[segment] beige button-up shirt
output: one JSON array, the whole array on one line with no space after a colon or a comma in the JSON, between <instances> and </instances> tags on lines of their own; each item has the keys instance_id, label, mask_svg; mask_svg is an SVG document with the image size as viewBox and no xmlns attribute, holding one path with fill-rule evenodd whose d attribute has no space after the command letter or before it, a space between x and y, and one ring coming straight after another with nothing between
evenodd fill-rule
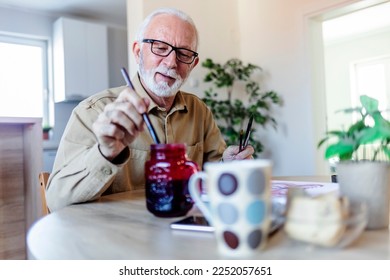
<instances>
[{"instance_id":1,"label":"beige button-up shirt","mask_svg":"<svg viewBox=\"0 0 390 280\"><path fill-rule=\"evenodd\" d=\"M73 110L60 143L52 172L49 179L46 195L49 209L52 211L71 204L94 200L105 194L113 193L144 188L145 183L144 172L144 165L150 155L150 146L154 142L146 128L118 157L115 162L110 162L102 156L98 148L97 140L92 130L92 125L107 104L115 100L124 87L119 87L107 90L92 96L83 101ZM180 91L176 95L174 103L169 112L159 107L151 100L148 112L151 122L155 129L161 143L186 143L188 158L196 162L201 169L206 161L216 161L220 160L226 145L214 120L211 112L205 104L195 95ZM142 97L148 97L137 76L132 81L138 95Z\"/></svg>"}]
</instances>

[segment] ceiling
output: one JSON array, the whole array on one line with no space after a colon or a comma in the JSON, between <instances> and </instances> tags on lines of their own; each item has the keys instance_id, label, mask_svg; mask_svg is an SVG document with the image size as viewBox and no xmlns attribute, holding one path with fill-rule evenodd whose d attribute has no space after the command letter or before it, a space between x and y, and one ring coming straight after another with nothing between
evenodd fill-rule
<instances>
[{"instance_id":1,"label":"ceiling","mask_svg":"<svg viewBox=\"0 0 390 280\"><path fill-rule=\"evenodd\" d=\"M388 2L383 4L364 9L344 16L338 17L334 19L323 22L323 34L325 42L334 41L338 40L338 39L361 34L366 34L370 32L382 30L386 28L390 28L390 2Z\"/></svg>"},{"instance_id":2,"label":"ceiling","mask_svg":"<svg viewBox=\"0 0 390 280\"><path fill-rule=\"evenodd\" d=\"M53 16L58 16L63 15L68 16L83 17L95 20L104 21L115 25L126 26L126 0L0 0L0 7L21 9L24 11L29 11L47 14Z\"/></svg>"},{"instance_id":3,"label":"ceiling","mask_svg":"<svg viewBox=\"0 0 390 280\"><path fill-rule=\"evenodd\" d=\"M115 25L126 26L126 0L34 0L0 0L0 7L4 7L20 9L26 11L30 11L47 14L53 16L59 16L63 15L68 16L82 17L97 20L104 21ZM324 22L324 41L330 41L335 40L342 37L366 32L377 29L390 26L390 3L376 6L349 15Z\"/></svg>"}]
</instances>

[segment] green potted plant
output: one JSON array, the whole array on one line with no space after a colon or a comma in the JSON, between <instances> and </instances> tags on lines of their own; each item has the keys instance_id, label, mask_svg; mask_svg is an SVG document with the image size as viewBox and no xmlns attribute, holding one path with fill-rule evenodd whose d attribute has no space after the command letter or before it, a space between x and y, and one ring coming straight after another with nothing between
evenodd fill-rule
<instances>
[{"instance_id":1,"label":"green potted plant","mask_svg":"<svg viewBox=\"0 0 390 280\"><path fill-rule=\"evenodd\" d=\"M50 130L51 132L52 127L50 125L46 124L42 126L43 138L44 140L48 140L50 138L49 135Z\"/></svg>"},{"instance_id":2,"label":"green potted plant","mask_svg":"<svg viewBox=\"0 0 390 280\"><path fill-rule=\"evenodd\" d=\"M254 73L262 70L259 66L249 63L245 65L240 59L230 59L224 64L215 63L212 59L208 58L201 65L208 70L203 81L207 83L213 83L212 87L205 91L205 96L203 100L210 108L225 139L227 145L238 145L241 129L245 130L246 123L251 116L253 116L253 123L263 126L270 124L276 129L277 122L273 116L273 106L282 106L282 101L278 94L273 91L261 92L260 82L253 80ZM256 137L255 133L256 129L254 125L249 140L250 144L254 147L257 155L264 150L263 143ZM239 98L233 98L233 92L241 83L243 84L248 100L247 105ZM222 89L226 90L226 94L221 99L217 89Z\"/></svg>"},{"instance_id":3,"label":"green potted plant","mask_svg":"<svg viewBox=\"0 0 390 280\"><path fill-rule=\"evenodd\" d=\"M361 106L354 108L345 109L340 111L347 113L357 112L361 115L358 120L350 125L347 130L336 130L328 131L325 137L319 141L318 148L327 143L329 143L325 150L325 159L336 159L337 163L336 166L337 178L341 193L353 199L366 201L368 208L368 221L367 228L374 229L385 228L389 226L390 176L389 170L390 148L390 122L384 118L382 113L379 109L379 101L366 95L361 95L360 100Z\"/></svg>"}]
</instances>

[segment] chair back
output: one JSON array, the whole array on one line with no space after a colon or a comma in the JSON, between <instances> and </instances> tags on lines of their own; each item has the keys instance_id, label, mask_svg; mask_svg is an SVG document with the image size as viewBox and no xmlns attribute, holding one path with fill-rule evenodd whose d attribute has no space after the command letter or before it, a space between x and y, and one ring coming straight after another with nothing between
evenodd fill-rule
<instances>
[{"instance_id":1,"label":"chair back","mask_svg":"<svg viewBox=\"0 0 390 280\"><path fill-rule=\"evenodd\" d=\"M47 206L46 199L46 188L48 180L50 173L46 172L40 172L39 174L39 178L40 186L39 186L41 202L42 215L44 216L48 214L49 214L49 210Z\"/></svg>"}]
</instances>

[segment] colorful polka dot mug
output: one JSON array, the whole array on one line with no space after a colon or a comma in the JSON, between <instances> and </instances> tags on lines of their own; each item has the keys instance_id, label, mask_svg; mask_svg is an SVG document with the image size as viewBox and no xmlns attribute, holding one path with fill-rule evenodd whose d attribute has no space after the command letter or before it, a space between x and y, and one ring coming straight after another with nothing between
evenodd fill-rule
<instances>
[{"instance_id":1,"label":"colorful polka dot mug","mask_svg":"<svg viewBox=\"0 0 390 280\"><path fill-rule=\"evenodd\" d=\"M204 171L192 175L189 182L189 190L192 198L199 209L214 228L218 245L219 252L226 256L231 257L246 258L254 254L265 246L271 221L271 187L272 165L270 160L257 159L259 160L250 160L236 161L221 163L206 163L204 166ZM202 193L199 182L201 179L204 183L207 195L207 200Z\"/></svg>"}]
</instances>

